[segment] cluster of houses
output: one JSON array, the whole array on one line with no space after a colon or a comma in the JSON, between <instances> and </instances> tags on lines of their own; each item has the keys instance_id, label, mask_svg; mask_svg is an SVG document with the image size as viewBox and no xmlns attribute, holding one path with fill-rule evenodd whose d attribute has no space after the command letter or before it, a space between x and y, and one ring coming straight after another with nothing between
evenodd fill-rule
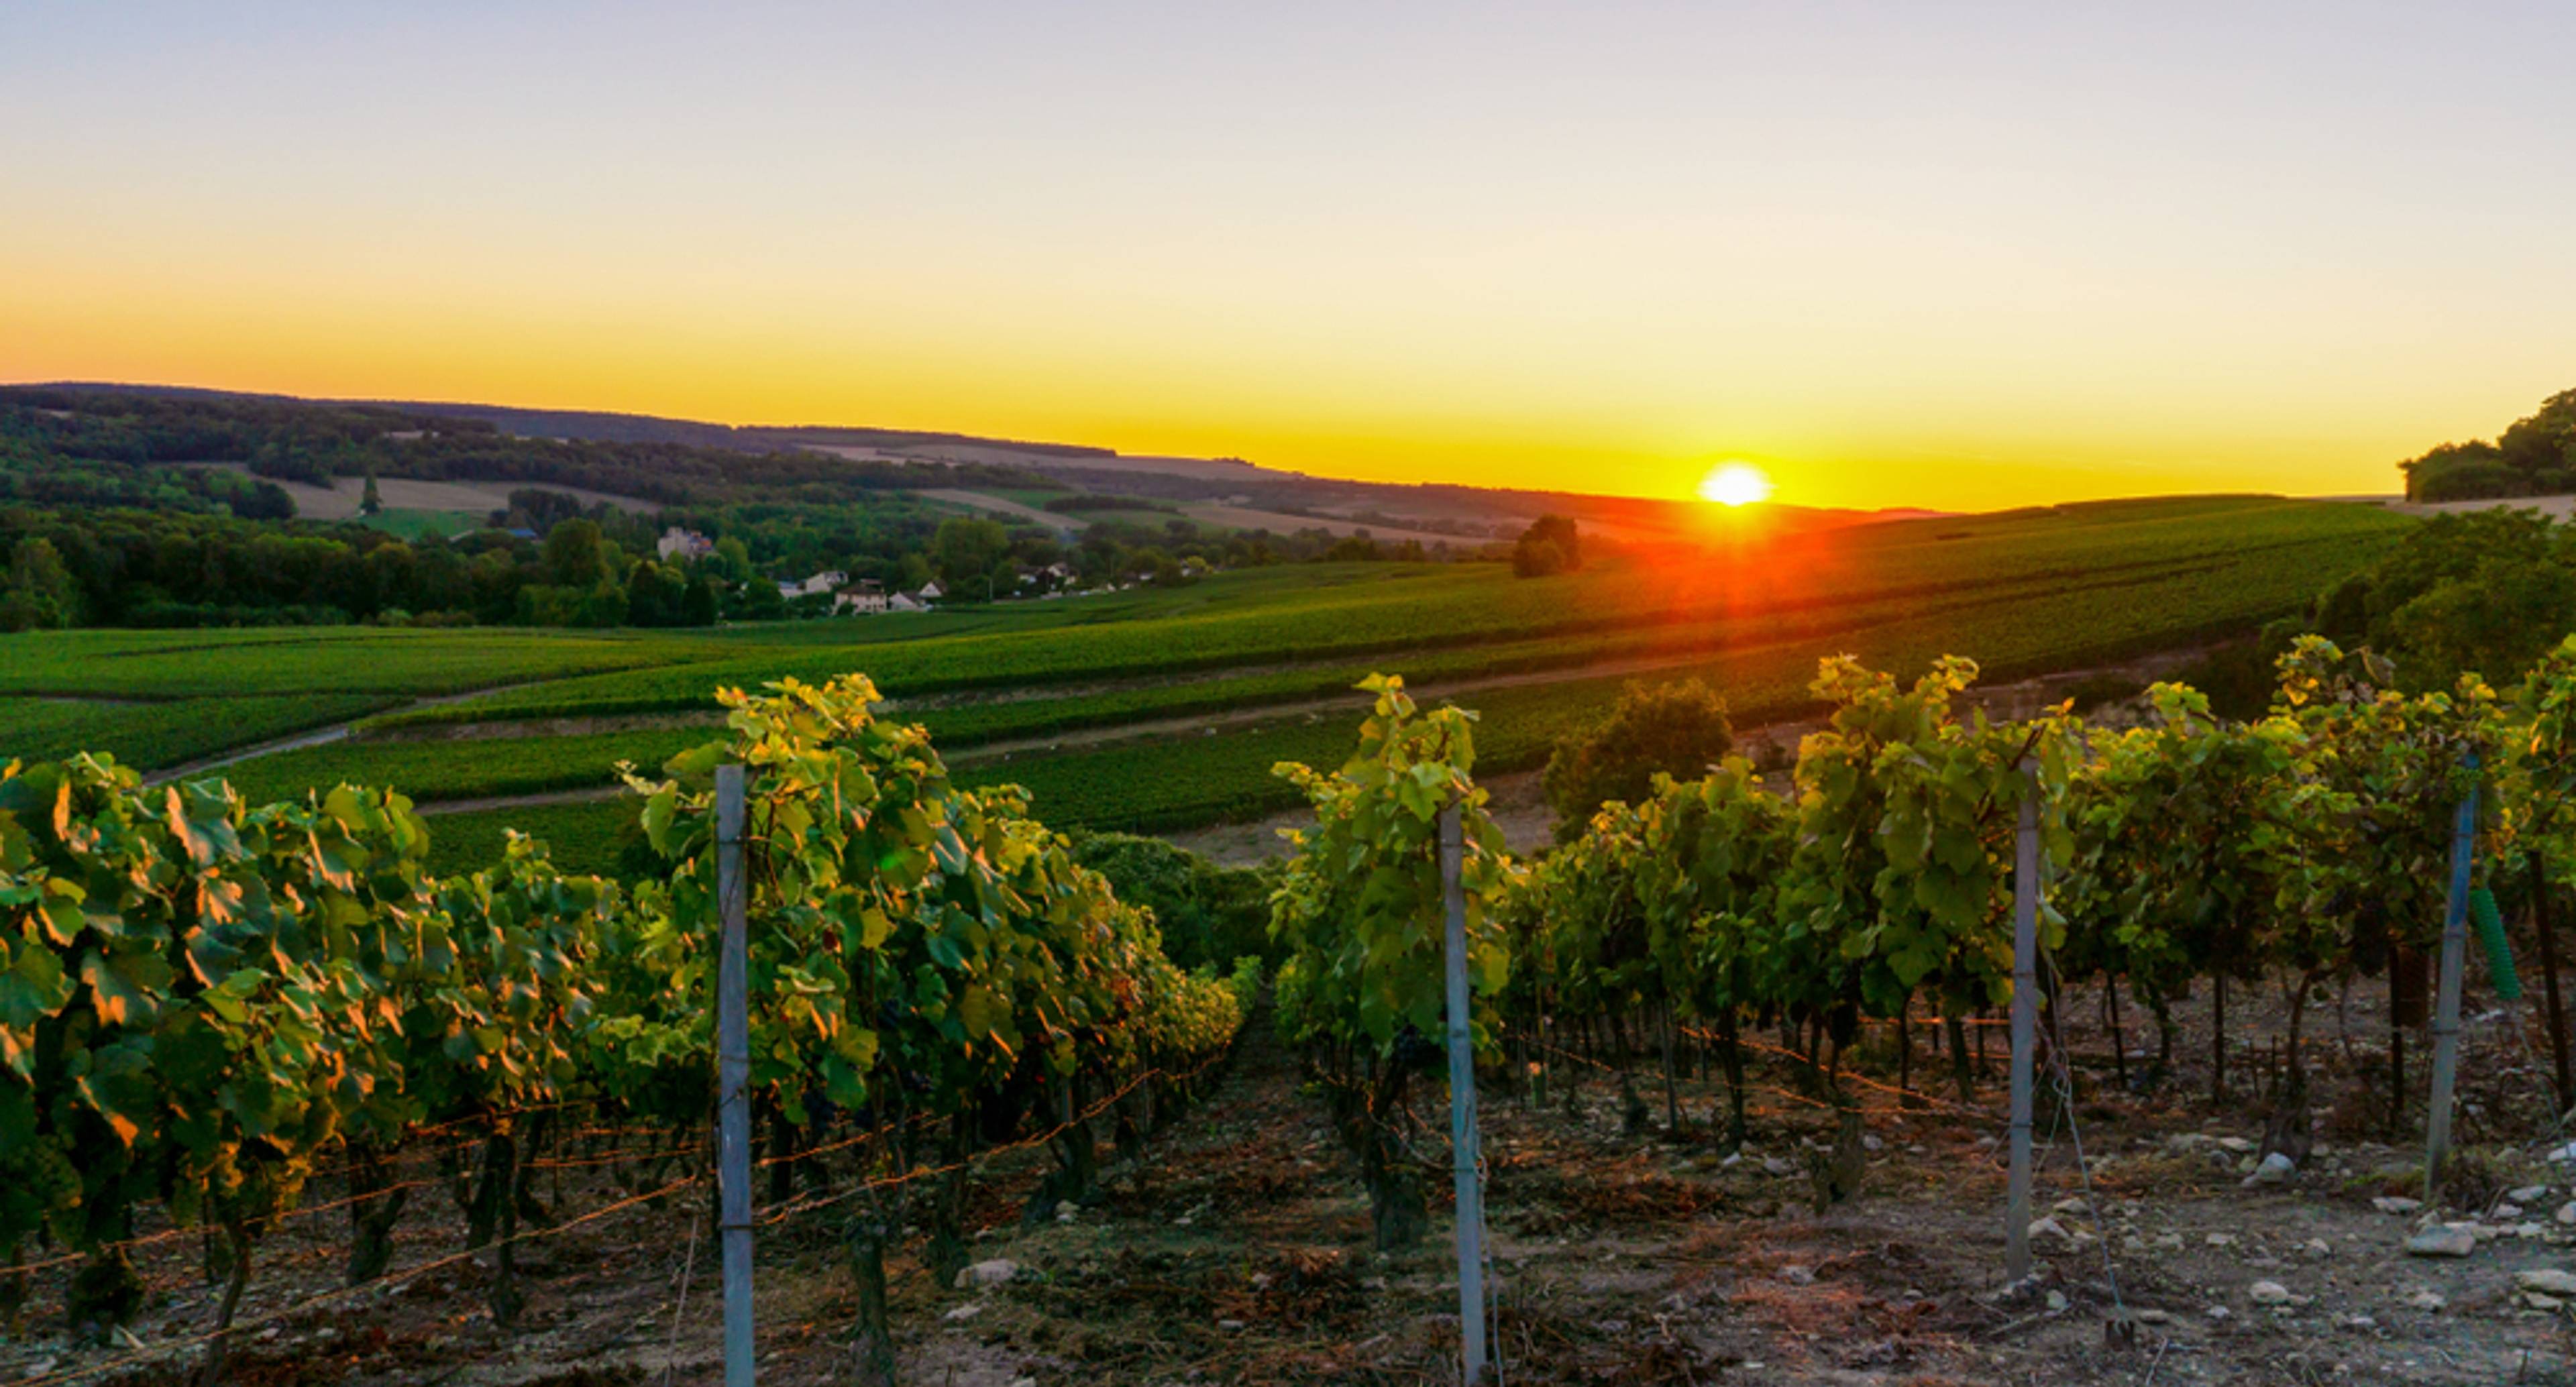
<instances>
[{"instance_id":1,"label":"cluster of houses","mask_svg":"<svg viewBox=\"0 0 2576 1387\"><path fill-rule=\"evenodd\" d=\"M692 561L712 556L716 550L713 541L700 532L679 527L668 527L656 543L657 556L663 562Z\"/></svg>"},{"instance_id":2,"label":"cluster of houses","mask_svg":"<svg viewBox=\"0 0 2576 1387\"><path fill-rule=\"evenodd\" d=\"M846 570L826 569L799 580L783 580L776 583L782 599L789 600L829 595L834 616L926 611L947 592L935 578L914 591L890 591L877 579L852 580ZM1073 593L1078 574L1061 561L1041 567L1021 567L1016 570L1016 592L994 594L1004 598L1026 595L1052 599ZM655 544L662 561L691 561L712 556L716 545L705 535L693 530L670 526ZM1199 573L1210 571L1205 562L1194 557L1185 562Z\"/></svg>"},{"instance_id":3,"label":"cluster of houses","mask_svg":"<svg viewBox=\"0 0 2576 1387\"><path fill-rule=\"evenodd\" d=\"M935 578L914 591L889 590L877 579L853 579L843 570L822 570L801 580L781 581L778 585L781 596L789 601L826 594L831 595L833 615L864 615L891 612L926 611L947 592ZM1022 591L1043 586L1049 590L1037 595L1050 598L1063 595L1077 575L1069 566L1059 563L1039 568L1021 568L1017 575L1017 587Z\"/></svg>"},{"instance_id":4,"label":"cluster of houses","mask_svg":"<svg viewBox=\"0 0 2576 1387\"><path fill-rule=\"evenodd\" d=\"M782 581L777 584L782 597L789 600L829 594L834 615L924 611L945 592L935 579L916 591L888 591L878 579L863 579L853 582L843 570L823 570L797 581Z\"/></svg>"}]
</instances>

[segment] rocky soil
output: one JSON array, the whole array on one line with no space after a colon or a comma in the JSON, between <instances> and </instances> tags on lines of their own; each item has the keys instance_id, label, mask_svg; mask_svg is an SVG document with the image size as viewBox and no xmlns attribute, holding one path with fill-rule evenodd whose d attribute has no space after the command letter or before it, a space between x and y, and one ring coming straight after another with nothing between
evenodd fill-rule
<instances>
[{"instance_id":1,"label":"rocky soil","mask_svg":"<svg viewBox=\"0 0 2576 1387\"><path fill-rule=\"evenodd\" d=\"M2265 1169L2261 1010L2238 1001L2247 1029L2225 1102L2186 1064L2147 1090L2139 1038L2129 1089L2107 1071L2107 1036L2076 1036L2080 1099L2043 1108L2033 1279L2005 1284L2000 1076L1990 1070L1965 1109L1944 1090L1908 1107L1886 1088L1885 1036L1864 1053L1867 1150L1860 1193L1819 1209L1810 1172L1832 1124L1794 1064L1773 1060L1753 1073L1753 1141L1729 1151L1709 1127L1721 1094L1704 1076L1678 1083L1684 1130L1665 1132L1660 1076L1636 1075L1650 1117L1637 1129L1615 1075L1563 1059L1542 1105L1514 1073L1488 1075L1485 1111L1499 1345L1507 1384L2576 1383L2576 1167L2545 1159L2558 1143L2532 1046L2500 1012L2471 1022L2458 1159L2430 1203L2420 1173L2421 1076L2394 1141L2369 1106L2370 1047L2319 1041L2312 1054L2317 1136L2304 1160ZM906 1382L961 1387L1106 1383L1435 1383L1454 1380L1458 1324L1444 1211L1423 1247L1389 1257L1370 1249L1367 1203L1290 1056L1256 1033L1212 1098L1130 1164L1112 1163L1101 1201L1025 1227L1019 1207L1039 1170L1033 1150L997 1156L979 1179L970 1213L980 1271L938 1286L906 1254L892 1270ZM345 1230L335 1212L293 1220L265 1245L232 1381L497 1386L719 1382L715 1268L703 1187L631 1206L597 1169L573 1165L557 1176L557 1212L589 1220L536 1235L521 1253L531 1309L513 1331L496 1329L481 1301L488 1267L461 1253L462 1229L443 1191L418 1191L390 1279L375 1288L335 1295ZM82 1344L61 1327L64 1267L41 1271L0 1361L0 1383L179 1382L214 1303L193 1236L165 1236L137 1251L152 1297L124 1334ZM762 1229L757 1278L763 1382L842 1382L855 1297L829 1207ZM1437 1111L1424 1112L1424 1158L1445 1160ZM2185 1033L2176 1053L2206 1052L2206 1036Z\"/></svg>"}]
</instances>

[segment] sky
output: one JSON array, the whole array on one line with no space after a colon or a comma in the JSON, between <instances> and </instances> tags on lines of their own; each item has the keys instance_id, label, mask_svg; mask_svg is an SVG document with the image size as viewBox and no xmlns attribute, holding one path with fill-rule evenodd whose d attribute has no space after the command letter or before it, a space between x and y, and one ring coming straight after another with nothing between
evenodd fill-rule
<instances>
[{"instance_id":1,"label":"sky","mask_svg":"<svg viewBox=\"0 0 2576 1387\"><path fill-rule=\"evenodd\" d=\"M634 411L739 423L836 423L950 430L1254 461L1335 475L1683 497L1719 462L1752 460L1792 503L1970 508L2161 491L2390 492L2396 461L2444 440L2490 435L2576 379L2576 4L2189 4L1042 4L78 3L0 5L0 380L126 380L342 397L440 399Z\"/></svg>"}]
</instances>

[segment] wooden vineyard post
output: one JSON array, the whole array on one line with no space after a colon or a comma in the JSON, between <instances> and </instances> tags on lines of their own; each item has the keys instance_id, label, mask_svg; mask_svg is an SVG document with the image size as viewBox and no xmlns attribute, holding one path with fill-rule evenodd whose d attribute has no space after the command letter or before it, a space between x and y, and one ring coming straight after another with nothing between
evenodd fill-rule
<instances>
[{"instance_id":1,"label":"wooden vineyard post","mask_svg":"<svg viewBox=\"0 0 2576 1387\"><path fill-rule=\"evenodd\" d=\"M1469 1387L1481 1382L1488 1363L1484 1307L1483 1234L1472 1028L1463 885L1463 838L1461 808L1454 801L1441 810L1438 827L1446 934L1447 1041L1451 1100L1453 1163L1462 1343L1462 1381Z\"/></svg>"},{"instance_id":2,"label":"wooden vineyard post","mask_svg":"<svg viewBox=\"0 0 2576 1387\"><path fill-rule=\"evenodd\" d=\"M2478 792L2473 781L2458 806L2452 849L2450 878L2441 945L2434 1021L2434 1059L2427 1131L2426 1202L2434 1201L2451 1142L2451 1118L2457 1066L2459 1021Z\"/></svg>"},{"instance_id":3,"label":"wooden vineyard post","mask_svg":"<svg viewBox=\"0 0 2576 1387\"><path fill-rule=\"evenodd\" d=\"M2009 1171L2007 1219L2007 1280L2017 1283L2031 1273L2030 1233L2032 1176L2033 1066L2035 1035L2038 874L2038 813L2036 782L2026 761L2016 836L2014 888L2014 928L2015 946L2011 1019Z\"/></svg>"},{"instance_id":4,"label":"wooden vineyard post","mask_svg":"<svg viewBox=\"0 0 2576 1387\"><path fill-rule=\"evenodd\" d=\"M719 1082L719 1180L725 1387L753 1387L754 1365L748 1100L747 975L747 886L742 859L745 816L744 768L737 764L716 768L718 895L721 919L717 1031Z\"/></svg>"},{"instance_id":5,"label":"wooden vineyard post","mask_svg":"<svg viewBox=\"0 0 2576 1387\"><path fill-rule=\"evenodd\" d=\"M2527 859L2531 881L2534 930L2543 971L2547 1019L2554 1058L2557 1100L2561 1113L2576 1105L2576 1083L2572 1083L2567 1023L2560 993L2550 896L2552 888L2540 850L2530 850Z\"/></svg>"}]
</instances>

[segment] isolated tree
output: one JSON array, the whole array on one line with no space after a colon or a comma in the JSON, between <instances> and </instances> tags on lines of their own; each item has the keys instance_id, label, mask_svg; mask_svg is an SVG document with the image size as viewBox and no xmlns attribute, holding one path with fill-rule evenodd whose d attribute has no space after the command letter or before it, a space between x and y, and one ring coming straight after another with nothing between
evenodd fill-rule
<instances>
[{"instance_id":1,"label":"isolated tree","mask_svg":"<svg viewBox=\"0 0 2576 1387\"><path fill-rule=\"evenodd\" d=\"M1610 716L1597 727L1559 741L1542 775L1542 785L1558 820L1558 840L1569 841L1581 834L1600 804L1614 800L1639 805L1649 796L1658 771L1685 780L1699 779L1731 752L1733 743L1726 702L1698 679L1663 685L1628 684Z\"/></svg>"},{"instance_id":2,"label":"isolated tree","mask_svg":"<svg viewBox=\"0 0 2576 1387\"><path fill-rule=\"evenodd\" d=\"M717 541L711 561L718 576L729 582L738 583L752 581L756 575L747 547L742 539L736 536L727 536Z\"/></svg>"},{"instance_id":3,"label":"isolated tree","mask_svg":"<svg viewBox=\"0 0 2576 1387\"><path fill-rule=\"evenodd\" d=\"M272 482L260 480L232 494L227 504L236 518L248 520L291 520L297 515L296 505L289 493Z\"/></svg>"},{"instance_id":4,"label":"isolated tree","mask_svg":"<svg viewBox=\"0 0 2576 1387\"><path fill-rule=\"evenodd\" d=\"M682 624L682 606L688 583L676 570L654 561L638 562L630 576L626 591L626 617L628 624L641 627L658 627Z\"/></svg>"},{"instance_id":5,"label":"isolated tree","mask_svg":"<svg viewBox=\"0 0 2576 1387\"><path fill-rule=\"evenodd\" d=\"M579 499L566 493L538 488L521 488L509 493L509 506L504 513L504 519L516 526L544 535L561 523L582 516L583 507Z\"/></svg>"},{"instance_id":6,"label":"isolated tree","mask_svg":"<svg viewBox=\"0 0 2576 1387\"><path fill-rule=\"evenodd\" d=\"M558 585L588 589L606 577L600 529L594 521L576 518L560 522L547 534L543 547L543 559L549 581Z\"/></svg>"},{"instance_id":7,"label":"isolated tree","mask_svg":"<svg viewBox=\"0 0 2576 1387\"><path fill-rule=\"evenodd\" d=\"M690 575L680 604L677 624L692 627L707 627L716 625L721 603L714 583L704 572Z\"/></svg>"},{"instance_id":8,"label":"isolated tree","mask_svg":"<svg viewBox=\"0 0 2576 1387\"><path fill-rule=\"evenodd\" d=\"M369 469L365 475L361 501L359 508L362 515L372 516L379 514L383 509L376 476L373 470Z\"/></svg>"},{"instance_id":9,"label":"isolated tree","mask_svg":"<svg viewBox=\"0 0 2576 1387\"><path fill-rule=\"evenodd\" d=\"M2432 501L2565 494L2576 490L2576 389L2549 396L2534 413L2514 422L2493 442L2446 443L2400 464L2410 501Z\"/></svg>"},{"instance_id":10,"label":"isolated tree","mask_svg":"<svg viewBox=\"0 0 2576 1387\"><path fill-rule=\"evenodd\" d=\"M2565 470L2576 466L2576 390L2565 390L2548 398L2533 414L2516 421L2499 435L2495 447L2505 463L2528 475L2558 471L2562 490Z\"/></svg>"},{"instance_id":11,"label":"isolated tree","mask_svg":"<svg viewBox=\"0 0 2576 1387\"><path fill-rule=\"evenodd\" d=\"M52 629L77 624L80 608L80 590L53 544L43 537L32 537L19 542L12 553L7 591L0 599L0 630Z\"/></svg>"},{"instance_id":12,"label":"isolated tree","mask_svg":"<svg viewBox=\"0 0 2576 1387\"><path fill-rule=\"evenodd\" d=\"M1562 516L1544 515L1530 525L1515 544L1513 560L1516 576L1532 577L1577 570L1582 566L1580 539L1574 521Z\"/></svg>"},{"instance_id":13,"label":"isolated tree","mask_svg":"<svg viewBox=\"0 0 2576 1387\"><path fill-rule=\"evenodd\" d=\"M950 587L971 583L980 588L982 581L1010 551L1010 535L1003 525L988 519L958 517L941 522L932 543L932 562L941 577ZM966 595L960 590L951 596Z\"/></svg>"},{"instance_id":14,"label":"isolated tree","mask_svg":"<svg viewBox=\"0 0 2576 1387\"><path fill-rule=\"evenodd\" d=\"M1555 544L1543 540L1534 541L1525 537L1514 545L1512 564L1515 576L1523 578L1543 577L1566 571L1568 566L1562 551Z\"/></svg>"}]
</instances>

